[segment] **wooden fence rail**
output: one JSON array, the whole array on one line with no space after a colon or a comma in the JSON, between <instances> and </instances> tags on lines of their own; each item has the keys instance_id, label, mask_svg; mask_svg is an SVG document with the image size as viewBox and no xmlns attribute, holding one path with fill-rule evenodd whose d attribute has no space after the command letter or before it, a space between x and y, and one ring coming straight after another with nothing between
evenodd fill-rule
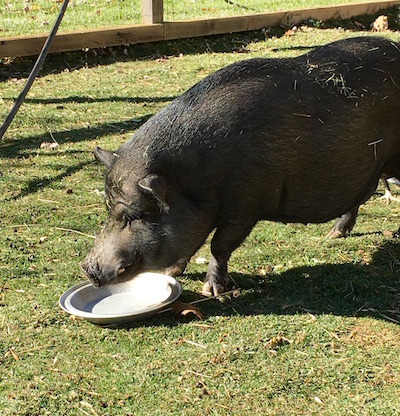
<instances>
[{"instance_id":1,"label":"wooden fence rail","mask_svg":"<svg viewBox=\"0 0 400 416\"><path fill-rule=\"evenodd\" d=\"M363 14L373 14L381 10L400 4L400 0L386 1L372 1L361 3L312 8L232 17L214 18L167 22L163 21L163 0L142 0L142 18L143 24L88 30L83 30L58 34L53 41L50 52L62 52L92 48L96 48L186 38L255 30L280 25L295 25L312 18L313 20L346 19ZM39 54L48 35L32 35L0 38L0 57L30 56Z\"/></svg>"}]
</instances>

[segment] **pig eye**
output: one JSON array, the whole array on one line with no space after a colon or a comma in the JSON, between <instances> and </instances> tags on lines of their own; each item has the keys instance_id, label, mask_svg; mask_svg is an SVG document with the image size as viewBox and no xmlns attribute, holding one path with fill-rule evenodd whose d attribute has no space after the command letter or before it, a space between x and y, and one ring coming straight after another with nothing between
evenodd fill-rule
<instances>
[{"instance_id":1,"label":"pig eye","mask_svg":"<svg viewBox=\"0 0 400 416\"><path fill-rule=\"evenodd\" d=\"M127 224L132 222L137 219L137 216L133 214L133 213L126 210L115 210L115 215L116 219L126 225Z\"/></svg>"},{"instance_id":2,"label":"pig eye","mask_svg":"<svg viewBox=\"0 0 400 416\"><path fill-rule=\"evenodd\" d=\"M130 225L135 221L140 221L140 220L144 221L148 221L150 220L152 215L151 214L150 212L141 212L136 214L130 213L124 213L122 217L123 222L128 225Z\"/></svg>"},{"instance_id":3,"label":"pig eye","mask_svg":"<svg viewBox=\"0 0 400 416\"><path fill-rule=\"evenodd\" d=\"M152 217L152 213L150 212L145 211L141 213L140 218L140 219L145 220L150 220Z\"/></svg>"},{"instance_id":4,"label":"pig eye","mask_svg":"<svg viewBox=\"0 0 400 416\"><path fill-rule=\"evenodd\" d=\"M139 219L138 217L129 213L125 213L123 216L123 220L126 224L130 224L134 221Z\"/></svg>"}]
</instances>

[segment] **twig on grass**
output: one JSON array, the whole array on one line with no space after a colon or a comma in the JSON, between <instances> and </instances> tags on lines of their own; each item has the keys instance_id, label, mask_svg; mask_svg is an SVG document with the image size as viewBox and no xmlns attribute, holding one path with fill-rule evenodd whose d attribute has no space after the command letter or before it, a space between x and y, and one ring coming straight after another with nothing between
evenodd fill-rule
<instances>
[{"instance_id":1,"label":"twig on grass","mask_svg":"<svg viewBox=\"0 0 400 416\"><path fill-rule=\"evenodd\" d=\"M184 342L197 347L204 348L204 349L207 348L205 345L201 344L185 339L184 338Z\"/></svg>"},{"instance_id":2,"label":"twig on grass","mask_svg":"<svg viewBox=\"0 0 400 416\"><path fill-rule=\"evenodd\" d=\"M98 416L98 415L95 411L92 405L86 401L83 401L83 400L79 403L83 406L87 407L93 415ZM87 413L81 408L78 409L87 414L89 413Z\"/></svg>"},{"instance_id":3,"label":"twig on grass","mask_svg":"<svg viewBox=\"0 0 400 416\"><path fill-rule=\"evenodd\" d=\"M16 362L17 360L18 362L19 358L18 355L14 352L12 347L10 347L9 350L8 350Z\"/></svg>"},{"instance_id":4,"label":"twig on grass","mask_svg":"<svg viewBox=\"0 0 400 416\"><path fill-rule=\"evenodd\" d=\"M226 406L218 403L214 403L214 407L215 406L228 410L229 410L229 407Z\"/></svg>"},{"instance_id":5,"label":"twig on grass","mask_svg":"<svg viewBox=\"0 0 400 416\"><path fill-rule=\"evenodd\" d=\"M209 296L193 301L189 303L191 304L195 304L215 299L217 299L230 295L240 293L240 289L235 289L228 291L218 295L219 296Z\"/></svg>"},{"instance_id":6,"label":"twig on grass","mask_svg":"<svg viewBox=\"0 0 400 416\"><path fill-rule=\"evenodd\" d=\"M52 200L46 199L38 198L38 201L48 203L52 203L59 204L60 202Z\"/></svg>"},{"instance_id":7,"label":"twig on grass","mask_svg":"<svg viewBox=\"0 0 400 416\"><path fill-rule=\"evenodd\" d=\"M212 329L213 327L212 325L204 324L193 323L192 326L197 327L204 329Z\"/></svg>"},{"instance_id":8,"label":"twig on grass","mask_svg":"<svg viewBox=\"0 0 400 416\"><path fill-rule=\"evenodd\" d=\"M189 370L186 371L188 372L195 375L206 378L212 378L211 376L200 373L194 371L189 369Z\"/></svg>"},{"instance_id":9,"label":"twig on grass","mask_svg":"<svg viewBox=\"0 0 400 416\"><path fill-rule=\"evenodd\" d=\"M80 235L88 237L94 239L96 239L96 236L91 235L81 232L77 230L69 229L61 227L54 227L54 229L63 231L75 233Z\"/></svg>"},{"instance_id":10,"label":"twig on grass","mask_svg":"<svg viewBox=\"0 0 400 416\"><path fill-rule=\"evenodd\" d=\"M48 130L51 137L54 143L56 143L59 147L59 144L55 138L54 137L51 131L49 130Z\"/></svg>"},{"instance_id":11,"label":"twig on grass","mask_svg":"<svg viewBox=\"0 0 400 416\"><path fill-rule=\"evenodd\" d=\"M25 224L5 225L5 227L10 228L16 228L14 229L21 228L27 228L30 232L30 230L29 226L37 226L41 224L31 224L28 226L28 225L24 223Z\"/></svg>"},{"instance_id":12,"label":"twig on grass","mask_svg":"<svg viewBox=\"0 0 400 416\"><path fill-rule=\"evenodd\" d=\"M238 288L239 286L232 276L230 274L229 276L230 280L233 282L234 286Z\"/></svg>"},{"instance_id":13,"label":"twig on grass","mask_svg":"<svg viewBox=\"0 0 400 416\"><path fill-rule=\"evenodd\" d=\"M368 308L364 309L361 309L361 311L366 312L371 312L376 313L383 318L394 323L399 324L400 324L400 321L396 319L390 317L384 314L377 309L373 308Z\"/></svg>"},{"instance_id":14,"label":"twig on grass","mask_svg":"<svg viewBox=\"0 0 400 416\"><path fill-rule=\"evenodd\" d=\"M195 304L212 300L219 299L219 298L233 294L240 293L240 289L233 289L235 290L228 291L221 294L217 296L209 296L190 302L187 303L193 305ZM172 311L174 309L171 307L162 310L158 312L158 314L162 314L163 313Z\"/></svg>"}]
</instances>

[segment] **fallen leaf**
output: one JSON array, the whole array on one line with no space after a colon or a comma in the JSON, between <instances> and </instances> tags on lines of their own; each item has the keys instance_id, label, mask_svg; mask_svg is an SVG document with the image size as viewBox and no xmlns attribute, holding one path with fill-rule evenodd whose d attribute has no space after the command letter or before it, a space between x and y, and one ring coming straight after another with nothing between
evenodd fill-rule
<instances>
[{"instance_id":1,"label":"fallen leaf","mask_svg":"<svg viewBox=\"0 0 400 416\"><path fill-rule=\"evenodd\" d=\"M266 343L264 347L268 349L274 349L288 344L292 344L294 342L293 341L285 337L284 337L280 334L278 334L278 335L272 338Z\"/></svg>"},{"instance_id":2,"label":"fallen leaf","mask_svg":"<svg viewBox=\"0 0 400 416\"><path fill-rule=\"evenodd\" d=\"M266 265L268 266L263 266L257 269L257 274L260 276L266 276L272 272L273 268L271 265Z\"/></svg>"},{"instance_id":3,"label":"fallen leaf","mask_svg":"<svg viewBox=\"0 0 400 416\"><path fill-rule=\"evenodd\" d=\"M191 313L201 320L203 319L203 316L199 308L189 303L185 303L178 301L174 301L171 306L172 312L176 315L180 315L185 316Z\"/></svg>"},{"instance_id":4,"label":"fallen leaf","mask_svg":"<svg viewBox=\"0 0 400 416\"><path fill-rule=\"evenodd\" d=\"M389 29L388 21L388 17L384 15L380 15L371 25L371 28L373 32L380 32L385 31Z\"/></svg>"},{"instance_id":5,"label":"fallen leaf","mask_svg":"<svg viewBox=\"0 0 400 416\"><path fill-rule=\"evenodd\" d=\"M293 26L292 29L287 30L284 35L284 36L288 37L293 36L297 33L298 29L297 26Z\"/></svg>"}]
</instances>

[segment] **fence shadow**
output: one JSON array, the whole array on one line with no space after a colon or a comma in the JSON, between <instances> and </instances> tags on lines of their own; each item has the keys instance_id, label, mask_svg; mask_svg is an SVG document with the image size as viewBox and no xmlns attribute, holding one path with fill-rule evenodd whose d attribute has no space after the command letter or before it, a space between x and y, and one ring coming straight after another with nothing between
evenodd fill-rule
<instances>
[{"instance_id":1,"label":"fence shadow","mask_svg":"<svg viewBox=\"0 0 400 416\"><path fill-rule=\"evenodd\" d=\"M205 37L156 42L144 44L121 46L83 51L57 53L48 55L39 74L38 78L51 74L55 74L67 71L71 72L79 69L110 65L119 62L128 62L160 59L164 61L166 57L180 56L180 54L193 55L210 52L219 53L246 52L245 46L261 35L260 31L254 32L235 33L224 35L217 35ZM22 58L16 58L8 63L0 63L0 82L4 82L12 78L27 78L36 60L36 57L26 57Z\"/></svg>"},{"instance_id":2,"label":"fence shadow","mask_svg":"<svg viewBox=\"0 0 400 416\"><path fill-rule=\"evenodd\" d=\"M118 132L133 131L153 115L151 114L141 117L140 123L136 119L126 120L121 122L98 124L88 128L81 128L64 131L52 132L58 144L78 142L89 140ZM54 186L54 184L94 163L94 158L91 154L87 159L79 163L64 168L55 175L50 177L46 175L29 179L19 193L7 198L2 202L17 200L25 196L33 194L44 188ZM24 157L30 152L36 152L40 151L40 144L46 139L40 134L13 141L4 145L0 145L0 159L7 161L8 158L13 158ZM61 153L72 157L78 153L84 153L80 151L67 150L46 151L46 157L53 155L58 158ZM48 137L51 143L52 138Z\"/></svg>"},{"instance_id":3,"label":"fence shadow","mask_svg":"<svg viewBox=\"0 0 400 416\"><path fill-rule=\"evenodd\" d=\"M133 97L123 96L94 97L82 96L68 96L70 97L54 98L28 98L23 101L27 103L38 104L54 104L61 105L71 103L85 104L90 103L115 102L138 103L167 103L171 101L178 96L147 97L131 96Z\"/></svg>"},{"instance_id":4,"label":"fence shadow","mask_svg":"<svg viewBox=\"0 0 400 416\"><path fill-rule=\"evenodd\" d=\"M109 134L114 134L120 132L133 131L150 118L153 114L148 114L141 117L139 122L136 118L119 122L98 124L92 126L68 130L52 131L52 135L56 139L58 144L81 142L105 136ZM17 157L30 151L39 149L40 143L46 140L43 134L38 134L19 139L0 146L0 158ZM51 141L52 139L49 134L48 140Z\"/></svg>"},{"instance_id":5,"label":"fence shadow","mask_svg":"<svg viewBox=\"0 0 400 416\"><path fill-rule=\"evenodd\" d=\"M49 177L49 176L42 177L29 180L26 185L19 193L8 198L2 202L14 201L18 200L28 195L34 194L40 190L44 188L54 186L55 183L59 182L68 177L95 162L91 161L89 162L82 162L65 168L60 171L57 175Z\"/></svg>"}]
</instances>

